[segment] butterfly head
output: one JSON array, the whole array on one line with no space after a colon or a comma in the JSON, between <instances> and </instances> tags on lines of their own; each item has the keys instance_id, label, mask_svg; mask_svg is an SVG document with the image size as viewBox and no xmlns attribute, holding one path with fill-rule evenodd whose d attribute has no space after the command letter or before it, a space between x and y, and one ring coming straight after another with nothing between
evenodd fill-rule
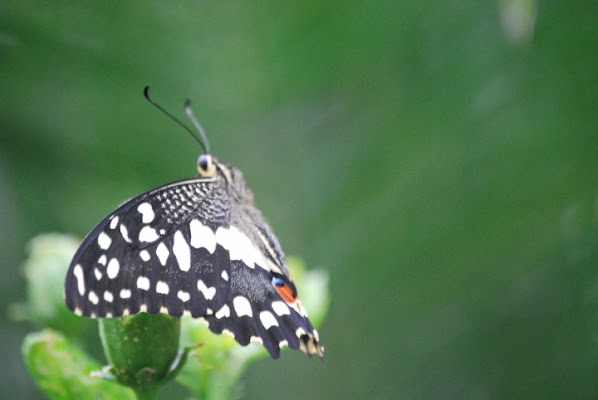
<instances>
[{"instance_id":1,"label":"butterfly head","mask_svg":"<svg viewBox=\"0 0 598 400\"><path fill-rule=\"evenodd\" d=\"M217 173L216 163L213 157L209 154L203 154L199 156L197 162L197 166L198 172L202 177L209 178L215 177Z\"/></svg>"},{"instance_id":2,"label":"butterfly head","mask_svg":"<svg viewBox=\"0 0 598 400\"><path fill-rule=\"evenodd\" d=\"M243 173L237 168L230 164L219 160L210 154L205 153L200 155L197 161L197 168L199 177L211 179L220 179L224 181L231 197L235 199L238 204L253 204L253 194L246 182Z\"/></svg>"}]
</instances>

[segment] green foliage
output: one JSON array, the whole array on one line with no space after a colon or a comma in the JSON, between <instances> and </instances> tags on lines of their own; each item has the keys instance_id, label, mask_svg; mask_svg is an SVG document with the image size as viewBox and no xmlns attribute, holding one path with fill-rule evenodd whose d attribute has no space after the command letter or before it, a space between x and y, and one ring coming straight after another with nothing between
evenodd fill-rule
<instances>
[{"instance_id":1,"label":"green foliage","mask_svg":"<svg viewBox=\"0 0 598 400\"><path fill-rule=\"evenodd\" d=\"M75 316L68 311L62 299L62 287L67 268L77 246L77 241L70 237L56 234L39 235L31 242L30 255L25 265L29 296L27 303L17 308L21 315L47 328L40 332L29 334L23 344L23 355L26 366L37 385L51 400L88 399L154 399L160 387L175 377L199 400L225 400L233 397L235 385L250 362L269 356L261 346L253 345L241 347L229 336L212 334L203 323L186 317L174 318L163 314L151 315L143 313L128 317L99 319L99 334L108 364L104 368L80 346L76 333L84 329L91 320ZM327 278L321 271L304 272L302 261L290 257L289 264L299 286L308 285L312 286L305 297L316 321L322 321L328 307Z\"/></svg>"},{"instance_id":2,"label":"green foliage","mask_svg":"<svg viewBox=\"0 0 598 400\"><path fill-rule=\"evenodd\" d=\"M59 331L68 336L76 336L85 330L90 328L93 322L76 316L65 307L63 293L65 270L68 266L73 255L80 242L72 236L56 234L45 234L38 236L29 242L28 247L29 256L23 265L23 269L27 284L27 302L14 304L10 309L13 318L20 320L28 320L38 325L52 328Z\"/></svg>"},{"instance_id":3,"label":"green foliage","mask_svg":"<svg viewBox=\"0 0 598 400\"><path fill-rule=\"evenodd\" d=\"M80 347L60 333L50 329L46 329L40 332L28 334L23 343L22 350L26 366L37 385L51 400L59 400L77 399L86 400L111 400L115 399L130 400L135 399L134 393L128 389L97 377L97 373L101 368L100 364L85 353Z\"/></svg>"},{"instance_id":4,"label":"green foliage","mask_svg":"<svg viewBox=\"0 0 598 400\"><path fill-rule=\"evenodd\" d=\"M598 399L598 50L597 0L555 1L523 0L376 1L359 0L230 2L226 1L8 1L0 5L0 309L24 296L26 283L20 271L25 243L37 233L54 230L83 235L122 201L163 183L194 175L200 148L183 130L144 101L141 89L150 82L156 100L185 122L182 104L188 96L208 134L214 155L241 168L286 252L302 255L309 266L326 265L334 295L330 316L319 330L327 352L324 365L287 351L277 362L257 361L244 371L243 394L247 400L310 399ZM39 399L23 366L15 362L27 325L0 318L0 385L0 398ZM205 359L203 343L185 365ZM159 392L164 398L179 388L173 381ZM181 347L189 345L182 320Z\"/></svg>"}]
</instances>

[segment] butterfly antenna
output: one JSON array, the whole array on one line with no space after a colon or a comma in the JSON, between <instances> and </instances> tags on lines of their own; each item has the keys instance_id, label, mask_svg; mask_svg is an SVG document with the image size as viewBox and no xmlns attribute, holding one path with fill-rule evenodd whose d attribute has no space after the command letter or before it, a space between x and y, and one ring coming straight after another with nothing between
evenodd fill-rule
<instances>
[{"instance_id":1,"label":"butterfly antenna","mask_svg":"<svg viewBox=\"0 0 598 400\"><path fill-rule=\"evenodd\" d=\"M186 125L162 107L152 99L149 95L149 91L150 85L146 85L143 91L145 98L154 106L166 115L185 129L201 146L206 154L209 154L209 146L205 134L201 128L199 128L201 135L204 140L204 142ZM187 100L185 110L187 113L187 103L191 101ZM193 118L192 120L195 125L195 121Z\"/></svg>"},{"instance_id":2,"label":"butterfly antenna","mask_svg":"<svg viewBox=\"0 0 598 400\"><path fill-rule=\"evenodd\" d=\"M205 144L206 149L205 149L207 154L210 154L210 148L208 139L206 134L198 119L195 116L190 106L192 101L188 98L185 102L184 107L185 112L191 120L193 124L199 132Z\"/></svg>"}]
</instances>

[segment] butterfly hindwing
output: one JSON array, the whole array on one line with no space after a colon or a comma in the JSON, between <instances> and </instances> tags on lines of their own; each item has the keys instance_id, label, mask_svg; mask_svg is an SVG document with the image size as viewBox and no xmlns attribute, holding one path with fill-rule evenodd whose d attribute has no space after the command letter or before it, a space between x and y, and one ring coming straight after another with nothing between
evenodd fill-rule
<instances>
[{"instance_id":1,"label":"butterfly hindwing","mask_svg":"<svg viewBox=\"0 0 598 400\"><path fill-rule=\"evenodd\" d=\"M305 316L299 313L300 309L298 310L288 305L279 295L272 284L272 274L260 268L254 270L248 270L244 264L234 260L231 264L231 287L228 300L222 312L206 317L210 329L216 333L221 333L225 331L236 339L240 344L245 345L251 342L257 342L262 344L274 358L278 358L281 347L288 346L298 350L301 345L300 337L312 332L313 328Z\"/></svg>"}]
</instances>

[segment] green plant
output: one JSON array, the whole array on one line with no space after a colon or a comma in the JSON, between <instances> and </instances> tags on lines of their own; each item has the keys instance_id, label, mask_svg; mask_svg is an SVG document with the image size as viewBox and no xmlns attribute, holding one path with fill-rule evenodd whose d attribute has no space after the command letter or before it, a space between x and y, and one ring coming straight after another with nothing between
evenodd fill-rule
<instances>
[{"instance_id":1,"label":"green plant","mask_svg":"<svg viewBox=\"0 0 598 400\"><path fill-rule=\"evenodd\" d=\"M108 365L104 367L87 353L80 339L81 335L95 321L75 316L67 310L62 297L62 287L66 270L79 242L70 236L55 234L44 234L32 240L29 247L29 256L23 267L28 286L27 302L12 307L12 316L30 320L42 327L41 331L27 335L23 342L22 351L26 366L38 387L51 399L153 399L161 386L174 378L188 389L196 399L217 400L231 398L236 383L251 362L267 357L267 352L258 345L240 346L227 335L213 335L200 321L185 317L175 318L162 314L152 315L141 313L130 317L98 319L99 334ZM290 257L287 261L302 290L303 303L310 312L311 319L316 326L321 324L328 307L327 275L320 271L305 272L300 260Z\"/></svg>"}]
</instances>

